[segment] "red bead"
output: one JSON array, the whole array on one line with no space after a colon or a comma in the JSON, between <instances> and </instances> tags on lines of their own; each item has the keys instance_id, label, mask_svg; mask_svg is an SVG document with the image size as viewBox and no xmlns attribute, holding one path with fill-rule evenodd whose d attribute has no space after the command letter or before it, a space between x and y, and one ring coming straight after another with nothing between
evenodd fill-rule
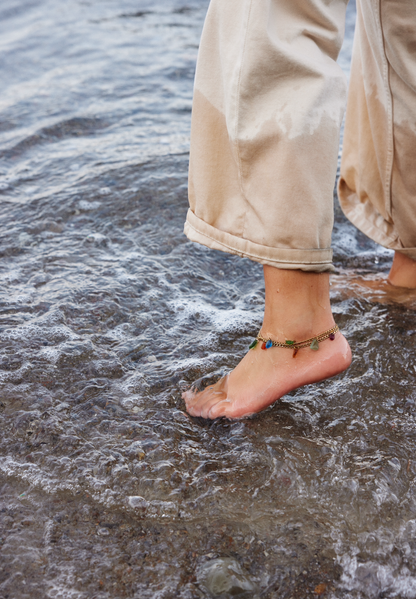
<instances>
[{"instance_id":1,"label":"red bead","mask_svg":"<svg viewBox=\"0 0 416 599\"><path fill-rule=\"evenodd\" d=\"M330 340L334 340L335 338L335 333L331 333L329 336L329 338Z\"/></svg>"},{"instance_id":2,"label":"red bead","mask_svg":"<svg viewBox=\"0 0 416 599\"><path fill-rule=\"evenodd\" d=\"M266 350L267 349L266 347L266 343L264 342L263 341L261 348L262 350Z\"/></svg>"}]
</instances>

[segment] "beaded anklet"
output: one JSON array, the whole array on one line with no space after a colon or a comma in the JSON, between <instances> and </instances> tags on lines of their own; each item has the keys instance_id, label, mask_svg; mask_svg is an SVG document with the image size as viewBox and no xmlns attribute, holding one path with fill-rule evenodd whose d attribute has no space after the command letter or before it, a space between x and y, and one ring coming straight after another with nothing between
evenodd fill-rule
<instances>
[{"instance_id":1,"label":"beaded anklet","mask_svg":"<svg viewBox=\"0 0 416 599\"><path fill-rule=\"evenodd\" d=\"M339 332L339 328L337 325L332 328L314 337L299 342L292 340L287 340L284 342L274 341L265 338L259 333L254 341L250 344L249 349L254 349L260 340L262 343L261 349L266 350L272 347L277 347L291 349L293 350L293 357L296 357L299 349L308 347L315 352L319 349L319 343L327 339L334 340L336 332Z\"/></svg>"}]
</instances>

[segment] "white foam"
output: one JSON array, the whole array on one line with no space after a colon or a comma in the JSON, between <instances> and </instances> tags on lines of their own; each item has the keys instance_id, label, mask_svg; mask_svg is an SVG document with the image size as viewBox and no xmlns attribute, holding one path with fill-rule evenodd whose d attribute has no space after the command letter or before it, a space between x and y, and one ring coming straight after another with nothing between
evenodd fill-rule
<instances>
[{"instance_id":1,"label":"white foam","mask_svg":"<svg viewBox=\"0 0 416 599\"><path fill-rule=\"evenodd\" d=\"M360 552L360 546L353 546L348 542L349 548L348 552L342 551L342 535L340 535L336 543L337 560L343 571L340 581L339 588L348 591L362 593L362 597L375 599L381 595L403 599L416 599L416 577L399 556L399 553L406 557L406 561L411 568L416 559L416 550L412 547L416 528L416 520L409 520L401 525L398 531L394 532L383 527L367 533L362 533L357 540L359 545L364 547L369 540L377 544L377 548L373 552L373 560L361 561L356 557Z\"/></svg>"},{"instance_id":2,"label":"white foam","mask_svg":"<svg viewBox=\"0 0 416 599\"><path fill-rule=\"evenodd\" d=\"M100 207L102 202L98 201L94 201L90 202L86 200L80 200L78 204L79 209L86 211L94 210Z\"/></svg>"},{"instance_id":3,"label":"white foam","mask_svg":"<svg viewBox=\"0 0 416 599\"><path fill-rule=\"evenodd\" d=\"M174 310L178 325L169 330L169 336L176 335L178 331L178 327L182 327L192 321L193 326L195 326L195 319L208 324L212 331L219 333L239 331L242 327L246 328L248 325L258 323L261 313L261 308L248 310L241 307L244 302L237 302L235 307L231 309L222 309L200 300L193 300L185 298L179 298L169 302L169 306Z\"/></svg>"}]
</instances>

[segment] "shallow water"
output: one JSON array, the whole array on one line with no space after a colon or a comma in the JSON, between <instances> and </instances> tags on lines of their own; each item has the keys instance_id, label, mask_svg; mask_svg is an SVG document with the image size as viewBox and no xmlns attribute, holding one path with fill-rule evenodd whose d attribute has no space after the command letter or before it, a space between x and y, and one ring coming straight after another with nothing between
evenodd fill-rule
<instances>
[{"instance_id":1,"label":"shallow water","mask_svg":"<svg viewBox=\"0 0 416 599\"><path fill-rule=\"evenodd\" d=\"M207 384L236 365L261 322L264 293L259 265L188 243L182 232L187 205L186 178L192 81L198 42L207 2L167 0L157 3L124 0L99 2L26 0L0 8L1 81L7 81L0 100L2 217L0 233L0 325L1 535L0 594L1 598L165 598L176 597L347 598L416 597L416 424L415 299L410 293L393 291L382 282L392 253L377 247L346 222L337 207L334 237L336 273L331 279L335 318L351 343L355 357L350 371L327 382L299 389L253 419L237 422L196 420L186 415L180 393L195 379ZM353 5L341 64L347 69L352 36Z\"/></svg>"}]
</instances>

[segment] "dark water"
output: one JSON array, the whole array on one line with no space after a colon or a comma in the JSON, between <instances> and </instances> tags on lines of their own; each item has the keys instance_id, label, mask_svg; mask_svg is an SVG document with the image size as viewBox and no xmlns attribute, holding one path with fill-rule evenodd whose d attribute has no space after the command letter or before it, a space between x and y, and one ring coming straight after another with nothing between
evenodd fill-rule
<instances>
[{"instance_id":1,"label":"dark water","mask_svg":"<svg viewBox=\"0 0 416 599\"><path fill-rule=\"evenodd\" d=\"M1 53L0 140L2 217L0 227L0 432L1 456L0 538L0 598L79 599L240 597L265 599L318 597L341 598L416 597L416 421L415 300L405 292L392 293L381 282L392 256L356 232L337 211L334 241L337 272L331 283L335 318L351 343L355 358L348 372L329 381L295 391L256 418L239 422L193 420L185 414L180 392L196 379L212 380L236 365L261 321L264 294L260 265L193 245L181 234L187 206L186 179L193 71L207 1L192 0L10 1L0 4ZM351 5L342 63L347 70L355 9Z\"/></svg>"}]
</instances>

